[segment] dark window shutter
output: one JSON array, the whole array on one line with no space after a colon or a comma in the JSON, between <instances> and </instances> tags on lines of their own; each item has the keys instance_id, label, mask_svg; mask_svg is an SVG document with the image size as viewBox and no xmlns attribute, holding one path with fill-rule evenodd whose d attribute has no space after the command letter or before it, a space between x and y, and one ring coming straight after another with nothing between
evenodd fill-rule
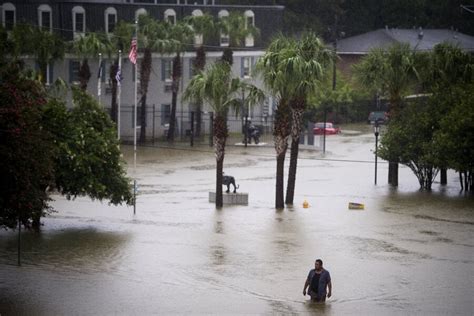
<instances>
[{"instance_id":1,"label":"dark window shutter","mask_svg":"<svg viewBox=\"0 0 474 316\"><path fill-rule=\"evenodd\" d=\"M244 76L244 67L245 57L242 57L241 60L241 78L245 77Z\"/></svg>"}]
</instances>

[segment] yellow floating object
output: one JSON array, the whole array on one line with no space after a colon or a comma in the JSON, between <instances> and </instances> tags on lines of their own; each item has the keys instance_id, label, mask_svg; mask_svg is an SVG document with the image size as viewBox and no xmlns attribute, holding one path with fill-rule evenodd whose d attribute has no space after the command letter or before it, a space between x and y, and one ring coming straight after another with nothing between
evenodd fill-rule
<instances>
[{"instance_id":1,"label":"yellow floating object","mask_svg":"<svg viewBox=\"0 0 474 316\"><path fill-rule=\"evenodd\" d=\"M359 203L349 202L348 208L350 209L357 210L363 210L365 207L365 205L361 203Z\"/></svg>"},{"instance_id":2,"label":"yellow floating object","mask_svg":"<svg viewBox=\"0 0 474 316\"><path fill-rule=\"evenodd\" d=\"M304 200L303 204L303 208L308 208L309 206L309 202L308 204L307 200Z\"/></svg>"}]
</instances>

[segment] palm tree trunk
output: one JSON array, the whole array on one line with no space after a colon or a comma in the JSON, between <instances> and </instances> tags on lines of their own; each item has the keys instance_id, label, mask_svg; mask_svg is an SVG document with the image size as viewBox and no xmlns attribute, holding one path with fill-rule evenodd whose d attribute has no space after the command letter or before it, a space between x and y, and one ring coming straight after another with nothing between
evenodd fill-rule
<instances>
[{"instance_id":1,"label":"palm tree trunk","mask_svg":"<svg viewBox=\"0 0 474 316\"><path fill-rule=\"evenodd\" d=\"M276 178L275 207L276 209L280 209L284 208L284 165L286 153L288 146L288 138L290 134L290 126L289 109L286 100L280 99L275 115L274 129L273 133L274 137L275 149L277 157Z\"/></svg>"},{"instance_id":2,"label":"palm tree trunk","mask_svg":"<svg viewBox=\"0 0 474 316\"><path fill-rule=\"evenodd\" d=\"M292 131L291 135L292 137L291 150L290 163L288 177L286 197L285 204L293 204L296 178L298 156L299 150L299 143L302 127L302 117L304 110L304 100L294 100L292 103L292 107L291 111L292 115Z\"/></svg>"},{"instance_id":3,"label":"palm tree trunk","mask_svg":"<svg viewBox=\"0 0 474 316\"><path fill-rule=\"evenodd\" d=\"M152 63L151 51L149 48L145 48L144 52L144 56L142 61L140 75L140 89L142 97L141 98L141 106L140 125L141 125L139 141L140 143L144 143L146 140L146 108L147 94L150 76ZM134 78L137 80L139 78Z\"/></svg>"},{"instance_id":4,"label":"palm tree trunk","mask_svg":"<svg viewBox=\"0 0 474 316\"><path fill-rule=\"evenodd\" d=\"M112 89L111 94L112 92L111 101L111 117L114 122L117 123L118 119L118 114L117 93L117 87L118 89L117 83L116 76L118 69L118 62L117 60L111 65L110 70L110 76L109 78L112 85Z\"/></svg>"},{"instance_id":5,"label":"palm tree trunk","mask_svg":"<svg viewBox=\"0 0 474 316\"><path fill-rule=\"evenodd\" d=\"M287 143L285 148L284 140L280 138L275 138L275 147L279 143L278 147L282 149L279 151L277 151L277 155L276 178L276 184L275 205L275 209L284 209L284 166L287 147Z\"/></svg>"},{"instance_id":6,"label":"palm tree trunk","mask_svg":"<svg viewBox=\"0 0 474 316\"><path fill-rule=\"evenodd\" d=\"M299 143L299 137L296 139L292 137L290 156L290 162L288 176L286 196L285 200L285 204L292 205L294 201L295 184L296 180L297 164L298 159Z\"/></svg>"},{"instance_id":7,"label":"palm tree trunk","mask_svg":"<svg viewBox=\"0 0 474 316\"><path fill-rule=\"evenodd\" d=\"M168 134L167 138L168 142L173 142L174 138L176 119L177 98L179 87L179 83L181 76L181 64L180 53L178 52L173 61L173 71L172 78L173 76L172 87L172 98L171 107L170 120Z\"/></svg>"},{"instance_id":8,"label":"palm tree trunk","mask_svg":"<svg viewBox=\"0 0 474 316\"><path fill-rule=\"evenodd\" d=\"M226 119L223 115L217 113L214 123L214 141L216 160L216 207L220 209L223 205L223 191L222 187L223 175L223 165L225 152L225 148L226 140L228 135Z\"/></svg>"},{"instance_id":9,"label":"palm tree trunk","mask_svg":"<svg viewBox=\"0 0 474 316\"><path fill-rule=\"evenodd\" d=\"M200 137L201 136L202 122L202 104L203 103L199 102L196 107L196 131L195 133L196 137Z\"/></svg>"},{"instance_id":10,"label":"palm tree trunk","mask_svg":"<svg viewBox=\"0 0 474 316\"><path fill-rule=\"evenodd\" d=\"M194 64L194 66L195 70L199 71L203 71L205 67L206 61L206 52L204 46L200 46L196 51L196 58ZM201 100L199 100L196 104L196 130L195 134L197 138L201 136L202 122L202 117L201 113L202 109L202 105L203 105Z\"/></svg>"}]
</instances>

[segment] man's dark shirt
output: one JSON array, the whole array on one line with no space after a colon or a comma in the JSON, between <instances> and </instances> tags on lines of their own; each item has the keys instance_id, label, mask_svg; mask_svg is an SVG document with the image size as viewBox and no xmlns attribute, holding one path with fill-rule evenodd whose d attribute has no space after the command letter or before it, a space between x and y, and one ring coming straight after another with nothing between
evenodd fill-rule
<instances>
[{"instance_id":1,"label":"man's dark shirt","mask_svg":"<svg viewBox=\"0 0 474 316\"><path fill-rule=\"evenodd\" d=\"M310 294L311 296L312 292L316 294L317 295L317 299L325 299L327 292L326 294L326 290L327 284L332 281L331 280L330 274L328 270L323 269L321 273L317 274L315 269L311 269L308 275L308 279L310 286ZM314 278L318 278L318 282L317 283L313 283ZM317 287L313 289L313 284Z\"/></svg>"}]
</instances>

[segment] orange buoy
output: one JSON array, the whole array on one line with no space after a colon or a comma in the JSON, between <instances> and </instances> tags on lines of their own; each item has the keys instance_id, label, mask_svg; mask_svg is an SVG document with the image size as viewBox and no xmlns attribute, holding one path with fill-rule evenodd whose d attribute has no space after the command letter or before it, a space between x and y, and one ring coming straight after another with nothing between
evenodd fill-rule
<instances>
[{"instance_id":1,"label":"orange buoy","mask_svg":"<svg viewBox=\"0 0 474 316\"><path fill-rule=\"evenodd\" d=\"M308 204L307 200L304 200L303 204L303 208L309 208L309 202Z\"/></svg>"}]
</instances>

